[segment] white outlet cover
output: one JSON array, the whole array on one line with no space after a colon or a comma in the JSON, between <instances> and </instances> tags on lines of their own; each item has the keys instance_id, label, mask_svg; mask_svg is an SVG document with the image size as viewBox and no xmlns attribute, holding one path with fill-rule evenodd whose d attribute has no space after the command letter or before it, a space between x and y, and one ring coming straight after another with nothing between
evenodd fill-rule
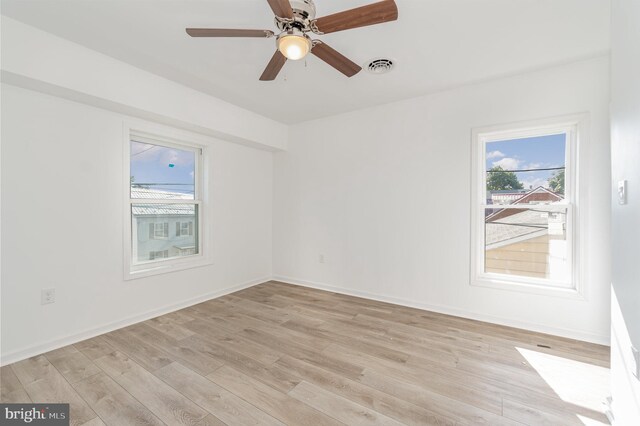
<instances>
[{"instance_id":1,"label":"white outlet cover","mask_svg":"<svg viewBox=\"0 0 640 426\"><path fill-rule=\"evenodd\" d=\"M623 205L627 204L627 182L626 180L622 180L618 182L618 186L617 190L618 194L618 204Z\"/></svg>"}]
</instances>

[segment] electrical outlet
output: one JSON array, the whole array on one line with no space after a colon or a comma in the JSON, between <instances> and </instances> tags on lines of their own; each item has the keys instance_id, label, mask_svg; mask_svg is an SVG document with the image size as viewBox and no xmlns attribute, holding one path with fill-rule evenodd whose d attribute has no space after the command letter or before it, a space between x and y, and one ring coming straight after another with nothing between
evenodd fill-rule
<instances>
[{"instance_id":1,"label":"electrical outlet","mask_svg":"<svg viewBox=\"0 0 640 426\"><path fill-rule=\"evenodd\" d=\"M622 180L618 182L618 204L623 205L627 204L627 182L626 180Z\"/></svg>"},{"instance_id":2,"label":"electrical outlet","mask_svg":"<svg viewBox=\"0 0 640 426\"><path fill-rule=\"evenodd\" d=\"M633 373L636 378L640 380L640 352L636 348L632 346L631 349L633 355L634 363L635 361L635 366L633 370Z\"/></svg>"},{"instance_id":3,"label":"electrical outlet","mask_svg":"<svg viewBox=\"0 0 640 426\"><path fill-rule=\"evenodd\" d=\"M325 263L325 258L324 254L319 254L319 263Z\"/></svg>"},{"instance_id":4,"label":"electrical outlet","mask_svg":"<svg viewBox=\"0 0 640 426\"><path fill-rule=\"evenodd\" d=\"M50 288L48 289L42 289L41 292L41 304L43 305L47 304L51 304L55 302L55 288Z\"/></svg>"}]
</instances>

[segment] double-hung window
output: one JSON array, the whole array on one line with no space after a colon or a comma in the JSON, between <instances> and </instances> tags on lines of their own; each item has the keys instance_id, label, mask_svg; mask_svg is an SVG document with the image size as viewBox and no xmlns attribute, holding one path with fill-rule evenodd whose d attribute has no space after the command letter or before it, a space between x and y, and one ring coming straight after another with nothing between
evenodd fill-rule
<instances>
[{"instance_id":1,"label":"double-hung window","mask_svg":"<svg viewBox=\"0 0 640 426\"><path fill-rule=\"evenodd\" d=\"M507 126L473 131L473 158L471 283L476 285L547 292L575 293L577 289L578 262L577 225L577 150L580 120L576 118L555 120L533 125Z\"/></svg>"},{"instance_id":2,"label":"double-hung window","mask_svg":"<svg viewBox=\"0 0 640 426\"><path fill-rule=\"evenodd\" d=\"M127 217L129 223L127 241L128 245L125 275L130 278L169 270L182 269L203 260L202 231L203 227L202 170L202 147L168 140L153 136L131 132L128 143L128 163L129 175Z\"/></svg>"}]
</instances>

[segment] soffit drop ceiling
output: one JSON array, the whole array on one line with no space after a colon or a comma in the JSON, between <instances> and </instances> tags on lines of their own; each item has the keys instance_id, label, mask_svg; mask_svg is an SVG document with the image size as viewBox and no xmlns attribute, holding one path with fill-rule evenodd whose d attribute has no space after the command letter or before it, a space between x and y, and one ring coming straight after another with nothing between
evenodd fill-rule
<instances>
[{"instance_id":1,"label":"soffit drop ceiling","mask_svg":"<svg viewBox=\"0 0 640 426\"><path fill-rule=\"evenodd\" d=\"M288 62L275 82L260 82L258 78L276 49L274 39L194 39L186 35L184 27L213 27L274 29L272 12L265 0L1 0L2 14L172 80L284 123L290 124L421 95L460 85L608 53L610 4L609 0L398 0L399 21L317 37L362 66L375 57L392 58L398 66L392 72L384 75L370 75L364 70L350 80L312 55L305 60ZM318 17L370 3L375 0L315 0Z\"/></svg>"}]
</instances>

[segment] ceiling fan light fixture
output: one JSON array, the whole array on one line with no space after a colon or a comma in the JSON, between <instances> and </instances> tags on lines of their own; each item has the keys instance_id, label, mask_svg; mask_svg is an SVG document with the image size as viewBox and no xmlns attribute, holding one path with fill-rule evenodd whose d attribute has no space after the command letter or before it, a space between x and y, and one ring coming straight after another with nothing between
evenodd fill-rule
<instances>
[{"instance_id":1,"label":"ceiling fan light fixture","mask_svg":"<svg viewBox=\"0 0 640 426\"><path fill-rule=\"evenodd\" d=\"M301 31L294 29L282 33L277 40L277 46L279 51L289 60L298 60L304 58L310 51L312 47L312 41Z\"/></svg>"},{"instance_id":2,"label":"ceiling fan light fixture","mask_svg":"<svg viewBox=\"0 0 640 426\"><path fill-rule=\"evenodd\" d=\"M321 40L311 40L308 34L321 35L394 21L398 19L398 10L395 0L378 0L366 5L316 18L315 0L266 0L274 15L274 23L279 33L276 38L277 48L260 77L260 81L274 81L288 60L301 60L311 53L347 77L352 77L361 71L362 67L347 58ZM269 38L275 36L275 32L270 30L237 29L227 28L186 28L187 34L192 37L240 37ZM379 73L385 69L378 65L372 71ZM387 71L392 66L389 62Z\"/></svg>"}]
</instances>

